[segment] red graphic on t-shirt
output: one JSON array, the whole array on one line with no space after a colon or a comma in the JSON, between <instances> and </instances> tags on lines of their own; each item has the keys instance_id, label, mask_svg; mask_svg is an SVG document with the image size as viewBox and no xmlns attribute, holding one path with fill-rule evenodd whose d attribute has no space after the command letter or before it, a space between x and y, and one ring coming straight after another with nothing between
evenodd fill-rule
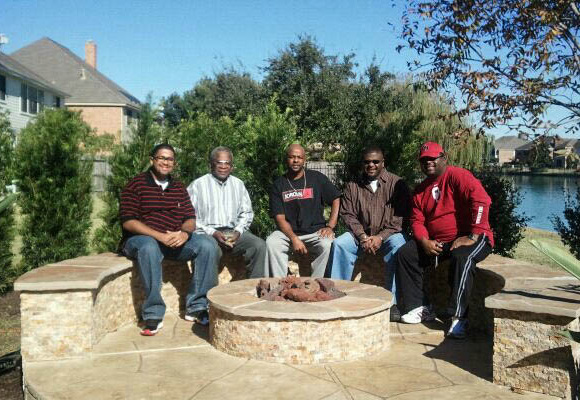
<instances>
[{"instance_id":1,"label":"red graphic on t-shirt","mask_svg":"<svg viewBox=\"0 0 580 400\"><path fill-rule=\"evenodd\" d=\"M286 191L282 193L283 201L285 202L289 202L294 200L311 199L313 198L313 189L311 188L304 188L306 189L301 189Z\"/></svg>"}]
</instances>

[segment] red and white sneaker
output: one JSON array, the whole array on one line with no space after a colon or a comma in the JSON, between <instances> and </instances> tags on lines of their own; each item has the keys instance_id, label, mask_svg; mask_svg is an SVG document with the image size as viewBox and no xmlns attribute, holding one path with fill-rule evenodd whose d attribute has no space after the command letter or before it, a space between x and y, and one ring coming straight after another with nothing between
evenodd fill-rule
<instances>
[{"instance_id":1,"label":"red and white sneaker","mask_svg":"<svg viewBox=\"0 0 580 400\"><path fill-rule=\"evenodd\" d=\"M140 334L144 336L153 336L163 327L163 323L162 320L145 320L145 325L141 331Z\"/></svg>"}]
</instances>

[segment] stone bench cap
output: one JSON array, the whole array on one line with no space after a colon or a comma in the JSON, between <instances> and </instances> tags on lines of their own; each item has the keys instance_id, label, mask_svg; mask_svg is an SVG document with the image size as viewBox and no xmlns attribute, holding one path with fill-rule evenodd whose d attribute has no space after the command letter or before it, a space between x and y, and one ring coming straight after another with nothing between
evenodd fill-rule
<instances>
[{"instance_id":1,"label":"stone bench cap","mask_svg":"<svg viewBox=\"0 0 580 400\"><path fill-rule=\"evenodd\" d=\"M78 258L66 260L54 264L50 264L30 271L18 278L14 285L14 291L43 291L60 290L97 289L102 281L109 276L131 269L133 265L133 261L113 253L104 253L99 255L78 257Z\"/></svg>"},{"instance_id":2,"label":"stone bench cap","mask_svg":"<svg viewBox=\"0 0 580 400\"><path fill-rule=\"evenodd\" d=\"M533 289L545 288L560 285L575 284L578 280L563 270L555 270L516 259L512 259L493 254L483 261L477 264L478 269L498 275L504 280L503 290L512 289Z\"/></svg>"},{"instance_id":3,"label":"stone bench cap","mask_svg":"<svg viewBox=\"0 0 580 400\"><path fill-rule=\"evenodd\" d=\"M263 300L256 297L256 286L260 279L249 279L247 280L237 281L215 287L210 290L207 297L210 302L210 307L241 317L295 320L299 319L316 320L327 320L343 318L356 318L371 315L389 309L392 302L392 294L384 288L372 285L355 282L336 280L336 288L346 293L348 296L328 301L307 303L285 302L279 302ZM277 278L266 278L273 282Z\"/></svg>"},{"instance_id":4,"label":"stone bench cap","mask_svg":"<svg viewBox=\"0 0 580 400\"><path fill-rule=\"evenodd\" d=\"M539 314L547 314L575 318L580 317L580 285L576 284L567 284L538 289L512 289L506 290L486 298L485 303L486 307L492 309L527 312Z\"/></svg>"}]
</instances>

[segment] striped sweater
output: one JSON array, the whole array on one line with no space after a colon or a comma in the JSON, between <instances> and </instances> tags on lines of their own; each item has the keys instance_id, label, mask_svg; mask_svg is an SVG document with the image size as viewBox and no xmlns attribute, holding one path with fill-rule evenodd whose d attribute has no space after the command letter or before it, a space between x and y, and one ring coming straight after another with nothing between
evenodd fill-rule
<instances>
[{"instance_id":1,"label":"striped sweater","mask_svg":"<svg viewBox=\"0 0 580 400\"><path fill-rule=\"evenodd\" d=\"M149 227L160 232L173 231L179 231L184 221L195 218L195 211L188 194L181 182L170 177L169 183L166 189L162 190L161 186L157 185L153 178L152 174L149 170L131 179L121 192L120 213L121 224L132 219L137 219ZM123 230L123 242L134 234Z\"/></svg>"}]
</instances>

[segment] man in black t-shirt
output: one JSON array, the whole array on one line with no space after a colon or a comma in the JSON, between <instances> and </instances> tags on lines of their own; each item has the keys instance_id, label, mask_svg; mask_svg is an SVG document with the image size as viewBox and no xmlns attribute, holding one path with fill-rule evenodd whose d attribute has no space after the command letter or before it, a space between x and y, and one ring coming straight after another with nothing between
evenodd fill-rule
<instances>
[{"instance_id":1,"label":"man in black t-shirt","mask_svg":"<svg viewBox=\"0 0 580 400\"><path fill-rule=\"evenodd\" d=\"M305 152L303 147L297 144L293 144L288 147L287 154L287 173L274 181L270 195L270 214L275 220L278 229L269 236L266 241L271 274L275 277L283 277L287 275L288 267L288 252L292 251L299 254L311 254L315 257L312 263L312 277L323 277L330 252L331 245L334 238L334 229L337 223L340 203L340 193L325 175L319 172L304 169ZM325 205L331 205L331 213L327 224L323 214Z\"/></svg>"}]
</instances>

